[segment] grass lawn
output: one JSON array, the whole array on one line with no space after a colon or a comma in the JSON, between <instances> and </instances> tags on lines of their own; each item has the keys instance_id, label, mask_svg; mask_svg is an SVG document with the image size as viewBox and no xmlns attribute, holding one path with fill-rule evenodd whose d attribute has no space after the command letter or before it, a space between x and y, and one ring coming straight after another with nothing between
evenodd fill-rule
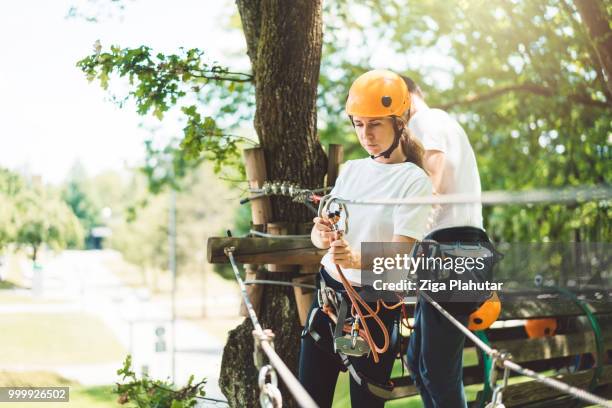
<instances>
[{"instance_id":1,"label":"grass lawn","mask_svg":"<svg viewBox=\"0 0 612 408\"><path fill-rule=\"evenodd\" d=\"M332 408L350 408L349 380L349 374L341 372L337 382ZM423 408L420 396L416 396L390 401L385 404L385 408ZM472 366L478 364L478 358L475 348L465 348L463 358L465 366ZM483 390L483 384L475 384L464 387L467 401L476 401L477 393ZM402 373L401 361L396 360L392 373L392 377L400 377ZM513 384L531 381L531 378L523 376L509 378L508 384ZM555 373L551 370L539 373L549 377ZM497 380L501 381L501 377Z\"/></svg>"},{"instance_id":2,"label":"grass lawn","mask_svg":"<svg viewBox=\"0 0 612 408\"><path fill-rule=\"evenodd\" d=\"M20 313L16 314L0 314L0 324L3 330L0 340L0 347L3 364L47 364L52 365L87 364L120 361L124 358L126 351L103 322L96 317L81 313L53 314L41 314Z\"/></svg>"},{"instance_id":3,"label":"grass lawn","mask_svg":"<svg viewBox=\"0 0 612 408\"><path fill-rule=\"evenodd\" d=\"M13 290L14 284L9 281L2 281L0 284L0 305L3 304L53 304L62 303L62 301L58 299L42 299L36 298L21 291L21 293Z\"/></svg>"},{"instance_id":4,"label":"grass lawn","mask_svg":"<svg viewBox=\"0 0 612 408\"><path fill-rule=\"evenodd\" d=\"M340 373L336 387L333 404L333 408L346 408L350 407L349 381L349 373ZM423 406L419 395L387 402L384 407L391 408L421 408ZM464 366L472 366L478 364L478 357L475 348L465 348L463 358ZM483 389L483 384L476 384L465 387L466 398L469 401L475 400L477 393ZM392 378L402 376L402 366L400 361L396 359L392 373ZM531 380L526 377L514 377L509 380L510 384Z\"/></svg>"},{"instance_id":5,"label":"grass lawn","mask_svg":"<svg viewBox=\"0 0 612 408\"><path fill-rule=\"evenodd\" d=\"M113 385L95 386L86 387L68 380L54 373L42 371L18 372L14 372L0 371L0 386L66 386L70 387L69 394L69 402L47 402L43 403L39 402L26 403L26 402L11 403L9 407L22 408L55 408L73 407L76 408L118 408L121 406L116 403L116 395L112 393Z\"/></svg>"}]
</instances>

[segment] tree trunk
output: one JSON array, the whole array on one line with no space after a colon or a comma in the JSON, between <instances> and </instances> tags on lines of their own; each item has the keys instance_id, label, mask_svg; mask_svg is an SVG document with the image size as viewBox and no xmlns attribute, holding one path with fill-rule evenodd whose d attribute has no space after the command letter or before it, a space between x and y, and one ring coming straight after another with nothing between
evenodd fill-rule
<instances>
[{"instance_id":1,"label":"tree trunk","mask_svg":"<svg viewBox=\"0 0 612 408\"><path fill-rule=\"evenodd\" d=\"M589 36L597 53L597 56L600 62L605 75L605 80L607 87L608 93L612 95L612 31L610 27L609 18L605 5L599 0L575 0L575 4L582 20L587 27Z\"/></svg>"},{"instance_id":2,"label":"tree trunk","mask_svg":"<svg viewBox=\"0 0 612 408\"><path fill-rule=\"evenodd\" d=\"M308 188L322 186L328 162L316 135L316 100L322 44L322 31L321 0L237 0L253 71L256 97L255 127L264 150L269 180L291 181ZM250 407L259 405L259 390L257 384L257 375L252 356L253 350L252 325L248 318L231 332L224 350L219 384L232 407ZM297 372L300 327L292 288L266 285L264 290L259 319L263 327L272 329L275 334L275 347L278 354L293 372ZM309 222L313 216L305 207L286 198L272 198L272 221L277 222ZM291 273L276 272L260 278L280 280L291 280ZM281 385L284 406L297 406L287 390Z\"/></svg>"}]
</instances>

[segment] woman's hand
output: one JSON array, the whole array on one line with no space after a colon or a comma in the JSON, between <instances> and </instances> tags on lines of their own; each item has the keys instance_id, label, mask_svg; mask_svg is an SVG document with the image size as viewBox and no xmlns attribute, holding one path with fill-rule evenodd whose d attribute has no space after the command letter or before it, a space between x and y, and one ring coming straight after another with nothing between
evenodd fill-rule
<instances>
[{"instance_id":1,"label":"woman's hand","mask_svg":"<svg viewBox=\"0 0 612 408\"><path fill-rule=\"evenodd\" d=\"M358 251L353 251L346 240L342 239L338 239L331 242L330 247L328 253L332 254L331 255L331 261L340 266L344 268L361 269L361 255Z\"/></svg>"},{"instance_id":2,"label":"woman's hand","mask_svg":"<svg viewBox=\"0 0 612 408\"><path fill-rule=\"evenodd\" d=\"M331 226L332 225L329 219L318 217L313 218L314 225L311 234L311 240L315 246L322 249L326 249L330 247L330 243L334 238L335 234L336 233L332 231Z\"/></svg>"}]
</instances>

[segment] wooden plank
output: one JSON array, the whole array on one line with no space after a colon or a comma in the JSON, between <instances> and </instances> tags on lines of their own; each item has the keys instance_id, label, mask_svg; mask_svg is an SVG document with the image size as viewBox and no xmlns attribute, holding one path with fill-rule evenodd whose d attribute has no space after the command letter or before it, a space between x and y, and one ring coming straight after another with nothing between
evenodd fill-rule
<instances>
[{"instance_id":1,"label":"wooden plank","mask_svg":"<svg viewBox=\"0 0 612 408\"><path fill-rule=\"evenodd\" d=\"M572 408L595 407L592 403L579 400L570 396L560 396L562 397L532 403L528 405L521 405L521 407L528 408ZM612 386L608 385L608 386L599 387L593 392L597 395L608 400L612 398ZM479 406L476 404L469 404L470 408L475 408Z\"/></svg>"},{"instance_id":2,"label":"wooden plank","mask_svg":"<svg viewBox=\"0 0 612 408\"><path fill-rule=\"evenodd\" d=\"M510 385L503 391L503 402L506 407L513 407L522 406L539 401L549 400L564 395L562 392L536 381L529 381ZM593 376L594 368L576 373L559 375L551 377L565 383L581 389L587 389ZM612 365L605 365L600 381L601 384L609 384L612 380Z\"/></svg>"},{"instance_id":3,"label":"wooden plank","mask_svg":"<svg viewBox=\"0 0 612 408\"><path fill-rule=\"evenodd\" d=\"M530 339L521 339L497 341L492 342L492 346L500 350L507 351L511 353L515 362L519 363L527 361L532 361L590 353L596 351L595 339L592 331L587 332ZM612 349L612 331L604 331L604 345L606 350Z\"/></svg>"},{"instance_id":4,"label":"wooden plank","mask_svg":"<svg viewBox=\"0 0 612 408\"><path fill-rule=\"evenodd\" d=\"M327 250L319 249L313 246L309 238L288 239L274 238L244 238L222 237L210 237L207 243L207 259L209 263L230 263L224 252L225 248L230 246L235 248L234 256L238 263L252 263L261 264L272 263L281 265L300 264L318 264Z\"/></svg>"},{"instance_id":5,"label":"wooden plank","mask_svg":"<svg viewBox=\"0 0 612 408\"><path fill-rule=\"evenodd\" d=\"M543 295L539 292L528 293L520 292L502 291L500 295L502 303L502 308L500 320L508 320L534 318L540 318L562 316L577 316L584 315L584 311L576 305L574 301L559 294L552 293ZM612 302L602 301L586 301L591 307L594 314L612 313Z\"/></svg>"}]
</instances>

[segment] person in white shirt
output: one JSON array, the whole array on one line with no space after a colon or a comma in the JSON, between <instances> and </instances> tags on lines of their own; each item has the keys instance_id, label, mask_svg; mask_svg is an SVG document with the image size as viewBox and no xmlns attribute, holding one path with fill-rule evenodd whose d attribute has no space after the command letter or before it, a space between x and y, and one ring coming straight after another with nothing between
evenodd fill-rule
<instances>
[{"instance_id":1,"label":"person in white shirt","mask_svg":"<svg viewBox=\"0 0 612 408\"><path fill-rule=\"evenodd\" d=\"M430 304L420 297L415 312L415 319L407 353L410 373L419 389L425 408L462 408L466 406L462 377L462 358L465 336L445 318ZM411 78L403 77L411 95L412 104L404 116L410 130L422 143L425 149L423 164L430 177L436 194L472 194L479 197L481 191L480 179L475 156L466 133L455 119L442 110L429 108L421 90ZM479 202L466 204L443 204L435 205L427 239L445 243L466 242L470 243L477 242L487 246L491 244L483 229L482 206ZM442 306L453 314L458 320L467 325L469 314L479 306L480 302L441 302ZM478 279L488 279L480 275Z\"/></svg>"},{"instance_id":2,"label":"person in white shirt","mask_svg":"<svg viewBox=\"0 0 612 408\"><path fill-rule=\"evenodd\" d=\"M433 193L431 183L422 166L423 147L407 133L402 114L410 107L410 93L400 76L390 71L374 70L361 75L351 86L346 108L361 145L370 157L349 161L344 165L331 194L347 199L398 198L429 196ZM340 240L331 230L330 219L315 217L311 237L314 246L329 250L322 260L318 283L332 289L347 301L346 288L340 280L335 265L340 266L350 285L359 288L362 275L360 247L362 242L403 242L411 244L423 237L426 231L426 222L431 209L429 205L401 206L369 206L349 205L350 229ZM334 348L335 337L330 328L337 325L315 298L302 336L299 365L299 380L320 407L330 407L339 371L349 369L351 376L350 389L352 407L384 407L384 400L376 396L368 390L368 383L387 387L397 351L392 345L380 353L378 362L371 356L347 356ZM378 314L392 340L397 337L396 325L401 311L382 308ZM380 344L383 337L383 329L365 321L360 325L368 325L375 343Z\"/></svg>"},{"instance_id":3,"label":"person in white shirt","mask_svg":"<svg viewBox=\"0 0 612 408\"><path fill-rule=\"evenodd\" d=\"M436 193L441 194L452 194L461 193L479 195L481 191L481 184L475 155L469 140L461 125L445 111L429 107L425 102L424 95L416 83L407 77L403 77L410 90L412 103L410 109L405 115L409 129L423 145L425 150L423 161L425 169L430 176ZM479 202L468 204L444 204L437 206L430 231L446 228L467 226L483 229L482 206Z\"/></svg>"}]
</instances>

